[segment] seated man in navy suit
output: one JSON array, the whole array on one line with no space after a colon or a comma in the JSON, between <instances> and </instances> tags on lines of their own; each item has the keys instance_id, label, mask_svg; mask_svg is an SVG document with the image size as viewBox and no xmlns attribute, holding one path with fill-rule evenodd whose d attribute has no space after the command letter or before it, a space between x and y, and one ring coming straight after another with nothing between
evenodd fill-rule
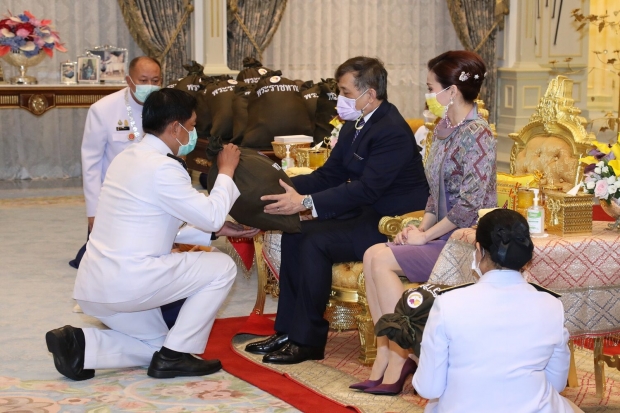
<instances>
[{"instance_id":1,"label":"seated man in navy suit","mask_svg":"<svg viewBox=\"0 0 620 413\"><path fill-rule=\"evenodd\" d=\"M388 215L400 215L425 208L429 192L421 157L413 132L395 106L387 101L387 72L380 60L361 56L349 59L337 68L335 75L340 91L337 106L339 116L346 121L340 132L338 141L326 163L311 174L292 178L295 189L281 182L286 191L284 194L263 196L263 200L274 201L265 208L266 213L288 215L310 210L316 219L302 222L302 232L297 234L283 234L281 247L282 257L280 272L280 296L275 326L276 334L264 340L247 345L246 351L257 354L265 354L263 362L284 364L323 359L329 324L323 317L331 290L332 267L334 263L362 260L365 249L388 239L377 230L380 217Z\"/></svg>"}]
</instances>

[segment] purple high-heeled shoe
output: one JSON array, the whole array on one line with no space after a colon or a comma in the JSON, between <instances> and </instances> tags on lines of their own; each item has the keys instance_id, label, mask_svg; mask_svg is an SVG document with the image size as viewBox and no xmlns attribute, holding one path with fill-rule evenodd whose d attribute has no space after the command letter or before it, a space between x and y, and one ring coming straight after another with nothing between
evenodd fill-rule
<instances>
[{"instance_id":1,"label":"purple high-heeled shoe","mask_svg":"<svg viewBox=\"0 0 620 413\"><path fill-rule=\"evenodd\" d=\"M350 385L349 388L357 390L365 390L369 388L375 387L381 384L383 380L383 375L380 379L376 380L367 380Z\"/></svg>"},{"instance_id":2,"label":"purple high-heeled shoe","mask_svg":"<svg viewBox=\"0 0 620 413\"><path fill-rule=\"evenodd\" d=\"M380 384L374 387L366 388L363 392L378 395L396 395L402 392L406 380L410 375L414 374L417 368L417 364L409 357L403 366L399 379L395 383L387 384Z\"/></svg>"}]
</instances>

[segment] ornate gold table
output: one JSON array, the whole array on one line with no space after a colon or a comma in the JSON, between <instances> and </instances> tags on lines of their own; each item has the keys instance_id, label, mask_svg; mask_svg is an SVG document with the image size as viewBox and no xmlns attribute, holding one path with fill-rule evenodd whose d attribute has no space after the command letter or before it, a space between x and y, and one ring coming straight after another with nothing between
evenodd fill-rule
<instances>
[{"instance_id":1,"label":"ornate gold table","mask_svg":"<svg viewBox=\"0 0 620 413\"><path fill-rule=\"evenodd\" d=\"M0 109L11 108L22 108L38 116L53 108L77 108L82 107L86 108L105 96L126 87L126 84L110 84L106 85L100 84L77 84L73 85L57 84L19 85L0 84Z\"/></svg>"}]
</instances>

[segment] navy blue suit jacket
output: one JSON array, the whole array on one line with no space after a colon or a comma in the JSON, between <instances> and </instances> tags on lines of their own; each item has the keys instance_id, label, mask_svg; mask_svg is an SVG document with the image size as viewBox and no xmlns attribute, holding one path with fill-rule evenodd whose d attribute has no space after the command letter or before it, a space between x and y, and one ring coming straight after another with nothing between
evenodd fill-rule
<instances>
[{"instance_id":1,"label":"navy blue suit jacket","mask_svg":"<svg viewBox=\"0 0 620 413\"><path fill-rule=\"evenodd\" d=\"M298 193L312 196L319 219L329 219L341 217L354 216L363 206L372 207L380 216L391 215L400 215L412 211L425 209L429 191L422 161L413 132L396 107L387 101L383 101L364 126L354 143L355 121L349 121L344 124L340 132L338 141L324 166L308 175L293 177L292 180Z\"/></svg>"}]
</instances>

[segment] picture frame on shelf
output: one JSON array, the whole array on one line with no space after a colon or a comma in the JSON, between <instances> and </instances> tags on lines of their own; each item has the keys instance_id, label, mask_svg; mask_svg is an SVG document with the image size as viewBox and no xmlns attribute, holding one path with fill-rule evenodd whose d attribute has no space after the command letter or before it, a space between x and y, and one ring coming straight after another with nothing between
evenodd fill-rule
<instances>
[{"instance_id":1,"label":"picture frame on shelf","mask_svg":"<svg viewBox=\"0 0 620 413\"><path fill-rule=\"evenodd\" d=\"M66 61L60 63L60 79L61 83L66 84L77 84L77 62Z\"/></svg>"},{"instance_id":2,"label":"picture frame on shelf","mask_svg":"<svg viewBox=\"0 0 620 413\"><path fill-rule=\"evenodd\" d=\"M125 78L128 73L129 62L127 49L109 45L105 45L103 46L97 46L86 50L86 52L100 57L101 61L100 70L100 80L104 83L126 83Z\"/></svg>"},{"instance_id":3,"label":"picture frame on shelf","mask_svg":"<svg viewBox=\"0 0 620 413\"><path fill-rule=\"evenodd\" d=\"M87 54L78 57L77 62L77 79L78 83L99 83L100 79L100 74L101 60L100 56L89 53L85 53Z\"/></svg>"}]
</instances>

